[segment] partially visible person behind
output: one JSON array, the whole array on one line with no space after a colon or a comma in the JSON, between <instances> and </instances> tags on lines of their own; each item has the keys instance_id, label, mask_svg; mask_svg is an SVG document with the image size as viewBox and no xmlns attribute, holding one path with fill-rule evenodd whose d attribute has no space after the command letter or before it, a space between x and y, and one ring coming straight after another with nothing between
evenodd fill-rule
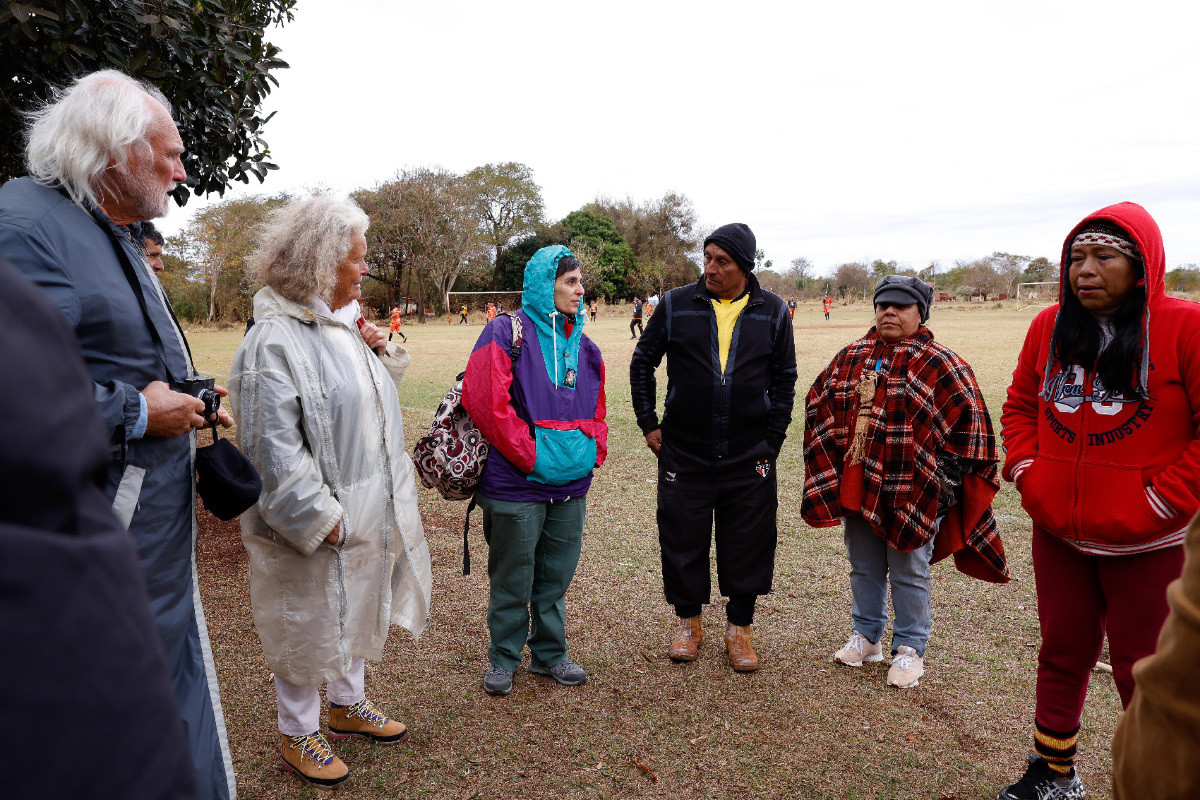
<instances>
[{"instance_id":1,"label":"partially visible person behind","mask_svg":"<svg viewBox=\"0 0 1200 800\"><path fill-rule=\"evenodd\" d=\"M390 313L390 319L388 341L391 342L393 334L399 334L402 342L406 343L407 339L402 330L402 324L403 324L401 311L399 307L393 307Z\"/></svg>"},{"instance_id":2,"label":"partially visible person behind","mask_svg":"<svg viewBox=\"0 0 1200 800\"><path fill-rule=\"evenodd\" d=\"M11 800L125 800L129 798L172 800L195 797L192 763L161 642L152 618L132 539L114 515L104 485L110 448L75 337L43 292L0 257L0 319L4 319L4 335L0 337L0 374L20 391L0 391L0 480L6 499L0 506L0 633L7 650L0 662L0 682L10 689L0 707L0 749L8 763L1 793Z\"/></svg>"},{"instance_id":3,"label":"partially visible person behind","mask_svg":"<svg viewBox=\"0 0 1200 800\"><path fill-rule=\"evenodd\" d=\"M639 296L634 296L633 301L633 311L630 325L631 339L635 339L643 333L643 306ZM635 326L637 330L634 332Z\"/></svg>"},{"instance_id":4,"label":"partially visible person behind","mask_svg":"<svg viewBox=\"0 0 1200 800\"><path fill-rule=\"evenodd\" d=\"M486 321L490 322L496 317L497 311L496 306L494 302L488 301L486 308Z\"/></svg>"},{"instance_id":5,"label":"partially visible person behind","mask_svg":"<svg viewBox=\"0 0 1200 800\"><path fill-rule=\"evenodd\" d=\"M328 730L335 740L356 735L384 745L404 738L407 726L386 716L365 696L365 660L380 662L390 625L399 625L417 636L428 627L431 581L429 552L418 511L414 469L406 448L396 387L410 359L404 347L386 341L381 330L360 320L361 281L365 273L367 215L351 202L318 195L273 211L247 264L250 277L265 286L254 297L255 326L243 340L231 365L231 398L239 413L238 441L262 476L263 492L257 504L241 516L242 539L249 556L251 611L274 680L283 762L313 785L329 787L345 780L349 771L320 731L320 684L327 684Z\"/></svg>"},{"instance_id":6,"label":"partially visible person behind","mask_svg":"<svg viewBox=\"0 0 1200 800\"><path fill-rule=\"evenodd\" d=\"M653 293L647 298L645 305L646 315L646 320L653 316L654 311L659 302L659 298L657 294Z\"/></svg>"},{"instance_id":7,"label":"partially visible person behind","mask_svg":"<svg viewBox=\"0 0 1200 800\"><path fill-rule=\"evenodd\" d=\"M532 656L527 671L571 687L587 681L585 669L570 659L566 630L566 596L580 557L588 491L594 469L605 463L607 438L604 366L599 349L583 332L585 317L581 307L584 290L579 262L565 246L538 249L525 267L521 310L515 314L521 323L521 349L515 362L512 358L513 325L508 317L491 322L480 335L469 359L463 383L462 404L491 446L476 496L482 511L484 535L489 547L488 667L482 679L485 693L500 696L509 694L526 645Z\"/></svg>"},{"instance_id":8,"label":"partially visible person behind","mask_svg":"<svg viewBox=\"0 0 1200 800\"><path fill-rule=\"evenodd\" d=\"M1137 662L1132 669L1136 685L1131 701L1119 720L1113 742L1113 800L1187 800L1200 797L1200 682L1196 678L1196 669L1200 661L1200 516L1192 520L1184 547L1186 554L1181 578L1169 585L1167 594L1170 611L1159 636L1156 652Z\"/></svg>"},{"instance_id":9,"label":"partially visible person behind","mask_svg":"<svg viewBox=\"0 0 1200 800\"><path fill-rule=\"evenodd\" d=\"M140 223L140 235L142 242L142 248L148 263L156 274L162 272L164 268L164 264L162 256L165 241L162 235L150 220Z\"/></svg>"},{"instance_id":10,"label":"partially visible person behind","mask_svg":"<svg viewBox=\"0 0 1200 800\"><path fill-rule=\"evenodd\" d=\"M794 319L797 303L794 297L789 297L787 304L790 319Z\"/></svg>"},{"instance_id":11,"label":"partially visible person behind","mask_svg":"<svg viewBox=\"0 0 1200 800\"><path fill-rule=\"evenodd\" d=\"M590 304L589 309L590 317L590 321L595 322L596 320L598 308L598 303L596 299L593 299Z\"/></svg>"},{"instance_id":12,"label":"partially visible person behind","mask_svg":"<svg viewBox=\"0 0 1200 800\"><path fill-rule=\"evenodd\" d=\"M195 430L215 422L228 426L233 420L223 407L215 418L203 416L205 403L179 388L196 374L187 343L131 226L167 214L173 190L187 178L181 159L185 147L162 92L110 69L84 76L32 113L25 159L30 177L13 179L0 188L0 252L47 293L74 331L83 353L111 451L105 487L115 512L134 541L191 748L198 797L222 800L237 794L216 675L196 577Z\"/></svg>"},{"instance_id":13,"label":"partially visible person behind","mask_svg":"<svg viewBox=\"0 0 1200 800\"><path fill-rule=\"evenodd\" d=\"M702 607L711 601L710 551L715 540L718 590L729 599L725 607L725 652L732 670L751 673L761 666L752 642L752 624L758 597L771 592L778 536L776 463L791 421L796 379L794 336L782 298L762 288L754 274L756 243L752 230L741 222L720 227L704 240L704 270L698 282L669 291L636 347L630 365L631 400L638 424L658 462L657 522L665 599L673 607L678 627L667 654L673 661L696 661L704 638ZM658 417L655 370L665 356L668 385L663 418Z\"/></svg>"},{"instance_id":14,"label":"partially visible person behind","mask_svg":"<svg viewBox=\"0 0 1200 800\"><path fill-rule=\"evenodd\" d=\"M932 628L930 564L954 551L960 570L994 583L1008 581L1006 561L990 504L999 487L997 445L984 399L968 363L936 340L926 326L933 287L913 277L884 276L874 290L875 325L861 338L841 350L815 380L806 399L804 494L801 509L805 521L816 528L842 524L850 572L852 632L845 646L833 655L834 662L853 667L884 660L882 638L888 623L887 602L889 584L895 617L886 686L915 688L925 672L924 656Z\"/></svg>"},{"instance_id":15,"label":"partially visible person behind","mask_svg":"<svg viewBox=\"0 0 1200 800\"><path fill-rule=\"evenodd\" d=\"M1151 654L1168 611L1166 586L1180 575L1187 524L1200 506L1200 336L1200 305L1167 296L1164 284L1166 263L1161 232L1145 208L1122 202L1089 215L1068 233L1062 251L1059 302L1035 316L1022 348L1001 418L1007 456L1003 477L1014 482L1032 522L1032 557L1041 630L1034 724L1034 748L1022 778L999 793L1002 800L1083 796L1084 787L1074 767L1080 723L1092 669L1107 638L1113 674L1123 707L1129 705L1134 689L1133 663Z\"/></svg>"}]
</instances>

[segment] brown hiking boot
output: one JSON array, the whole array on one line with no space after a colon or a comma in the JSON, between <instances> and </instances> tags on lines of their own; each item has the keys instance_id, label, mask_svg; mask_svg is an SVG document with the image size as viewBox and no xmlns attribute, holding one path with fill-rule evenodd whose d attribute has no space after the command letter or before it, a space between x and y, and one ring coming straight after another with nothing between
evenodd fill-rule
<instances>
[{"instance_id":1,"label":"brown hiking boot","mask_svg":"<svg viewBox=\"0 0 1200 800\"><path fill-rule=\"evenodd\" d=\"M298 774L309 783L319 787L329 788L341 783L348 777L349 770L343 761L334 755L328 743L319 731L301 736L290 736L282 733L281 753L285 766Z\"/></svg>"},{"instance_id":2,"label":"brown hiking boot","mask_svg":"<svg viewBox=\"0 0 1200 800\"><path fill-rule=\"evenodd\" d=\"M376 710L369 700L364 699L350 706L340 706L330 703L328 726L330 731L330 738L343 739L353 735L368 738L376 742L388 744L397 742L406 736L407 730L403 723L391 720Z\"/></svg>"},{"instance_id":3,"label":"brown hiking boot","mask_svg":"<svg viewBox=\"0 0 1200 800\"><path fill-rule=\"evenodd\" d=\"M724 638L728 657L731 667L737 672L749 672L756 671L759 667L759 659L751 644L751 626L738 626L728 623Z\"/></svg>"},{"instance_id":4,"label":"brown hiking boot","mask_svg":"<svg viewBox=\"0 0 1200 800\"><path fill-rule=\"evenodd\" d=\"M674 640L669 649L668 655L673 660L681 662L689 662L697 660L699 647L703 643L704 635L701 616L698 615L680 619L680 625Z\"/></svg>"}]
</instances>

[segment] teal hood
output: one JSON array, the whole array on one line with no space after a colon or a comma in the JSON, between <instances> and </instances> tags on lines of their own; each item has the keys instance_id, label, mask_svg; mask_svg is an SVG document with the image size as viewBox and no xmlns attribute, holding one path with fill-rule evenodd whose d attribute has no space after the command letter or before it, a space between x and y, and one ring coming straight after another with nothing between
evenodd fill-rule
<instances>
[{"instance_id":1,"label":"teal hood","mask_svg":"<svg viewBox=\"0 0 1200 800\"><path fill-rule=\"evenodd\" d=\"M582 301L579 312L569 318L573 325L570 336L566 335L567 316L556 310L554 302L554 289L558 262L565 257L573 257L573 253L565 246L555 245L539 249L525 266L522 302L522 309L534 324L549 377L560 387L574 388L574 377L577 372L579 349L585 317Z\"/></svg>"}]
</instances>

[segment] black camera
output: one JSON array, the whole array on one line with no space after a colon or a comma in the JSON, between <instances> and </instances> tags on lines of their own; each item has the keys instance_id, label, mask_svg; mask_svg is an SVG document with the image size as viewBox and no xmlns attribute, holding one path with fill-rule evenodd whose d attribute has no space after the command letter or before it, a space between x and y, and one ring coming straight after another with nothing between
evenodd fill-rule
<instances>
[{"instance_id":1,"label":"black camera","mask_svg":"<svg viewBox=\"0 0 1200 800\"><path fill-rule=\"evenodd\" d=\"M176 391L196 397L204 403L204 410L202 414L206 422L215 423L214 417L220 408L221 396L214 390L215 378L193 376L186 379L175 382L172 388Z\"/></svg>"}]
</instances>

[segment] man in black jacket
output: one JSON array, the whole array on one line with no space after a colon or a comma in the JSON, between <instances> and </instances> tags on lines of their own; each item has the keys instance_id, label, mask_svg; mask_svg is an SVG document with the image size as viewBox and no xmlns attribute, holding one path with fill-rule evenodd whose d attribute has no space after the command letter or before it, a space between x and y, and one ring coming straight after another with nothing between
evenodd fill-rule
<instances>
[{"instance_id":1,"label":"man in black jacket","mask_svg":"<svg viewBox=\"0 0 1200 800\"><path fill-rule=\"evenodd\" d=\"M652 316L630 362L631 395L638 423L659 463L657 516L666 600L674 606L681 625L668 654L676 661L695 661L703 635L701 607L710 601L709 549L714 523L719 591L728 598L725 646L732 668L746 673L760 665L751 643L751 627L757 597L771 590L777 535L777 498L775 464L790 423L795 391L796 371L793 332L786 306L780 297L762 289L753 274L756 240L748 225L735 223L718 228L704 241L704 274L699 282L664 294L661 313ZM655 410L656 388L654 370L666 355L668 387L662 424Z\"/></svg>"}]
</instances>

